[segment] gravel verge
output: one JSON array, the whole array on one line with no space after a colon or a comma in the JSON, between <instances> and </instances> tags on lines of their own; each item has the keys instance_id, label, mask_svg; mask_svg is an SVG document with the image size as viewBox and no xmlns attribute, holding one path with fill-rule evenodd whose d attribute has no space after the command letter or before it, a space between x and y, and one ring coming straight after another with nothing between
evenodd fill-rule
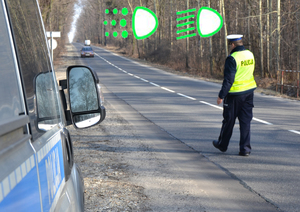
<instances>
[{"instance_id":1,"label":"gravel verge","mask_svg":"<svg viewBox=\"0 0 300 212\"><path fill-rule=\"evenodd\" d=\"M181 211L185 212L190 211L205 212L200 196L207 196L200 188L194 185L200 183L189 177L184 169L185 164L190 162L185 158L194 154L198 161L200 156L188 147L148 120L132 108L125 102L121 100L103 86L102 86L105 99L105 105L107 112L106 119L99 125L83 130L75 130L72 126L68 126L72 138L74 149L74 159L81 169L84 180L85 192L85 211L89 212L112 211L164 211L168 212ZM81 65L82 60L80 59L79 54L72 45L66 45L66 49L55 62L55 66L56 76L58 80L67 78L65 72L68 66L73 65ZM207 160L203 158L199 160Z\"/></svg>"},{"instance_id":2,"label":"gravel verge","mask_svg":"<svg viewBox=\"0 0 300 212\"><path fill-rule=\"evenodd\" d=\"M85 192L85 211L89 212L104 211L152 211L147 205L147 197L144 193L144 188L132 182L130 178L134 175L123 155L126 154L125 148L124 139L135 139L131 132L131 125L123 119L111 106L107 101L105 105L107 112L107 118L99 125L83 130L77 130L72 126L68 126L73 141L75 162L80 166L84 180ZM66 45L66 49L61 54L55 61L55 68L57 80L66 79L66 68L71 65L80 65L79 53L75 51L71 45Z\"/></svg>"}]
</instances>

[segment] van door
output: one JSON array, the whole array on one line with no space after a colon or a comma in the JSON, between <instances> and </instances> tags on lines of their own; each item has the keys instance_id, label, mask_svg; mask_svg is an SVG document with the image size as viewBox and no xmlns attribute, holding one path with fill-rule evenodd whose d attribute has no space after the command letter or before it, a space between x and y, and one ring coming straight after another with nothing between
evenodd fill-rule
<instances>
[{"instance_id":1,"label":"van door","mask_svg":"<svg viewBox=\"0 0 300 212\"><path fill-rule=\"evenodd\" d=\"M8 22L5 6L1 0L0 5L0 61L0 111L0 211L41 211L40 190L39 186L38 169L36 161L36 155L31 143L31 137L29 125L29 118L26 107L22 84L15 54L13 43L11 37L11 31Z\"/></svg>"},{"instance_id":2,"label":"van door","mask_svg":"<svg viewBox=\"0 0 300 212\"><path fill-rule=\"evenodd\" d=\"M63 113L54 74L43 26L37 0L1 0L4 13L7 12L9 23L7 27L11 28L13 52L15 56L15 72L19 74L19 87L22 94L20 98L23 99L25 112L19 112L27 117L26 132L31 139L24 143L21 149L15 149L7 153L8 158L20 158L20 161L15 164L16 170L21 170L21 174L30 172L26 179L20 179L18 184L14 189L10 183L10 176L16 176L15 169L12 174L7 175L9 171L6 174L9 178L4 182L9 182L11 192L0 200L0 211L2 211L2 207L7 211L43 211L55 211L57 204L64 207L64 211L81 211L82 207L72 203L72 197L60 199L62 193L66 190L65 185L70 184L80 188L81 182L77 175L77 181L68 184L69 175L79 172L73 168L71 142L69 141L67 132L64 128ZM8 166L8 159L5 159L6 163L0 165L0 167ZM73 190L75 196L79 196L76 190ZM20 184L24 186L20 188L16 187ZM10 195L15 195L16 192L19 196L7 196ZM2 193L7 193L4 189Z\"/></svg>"}]
</instances>

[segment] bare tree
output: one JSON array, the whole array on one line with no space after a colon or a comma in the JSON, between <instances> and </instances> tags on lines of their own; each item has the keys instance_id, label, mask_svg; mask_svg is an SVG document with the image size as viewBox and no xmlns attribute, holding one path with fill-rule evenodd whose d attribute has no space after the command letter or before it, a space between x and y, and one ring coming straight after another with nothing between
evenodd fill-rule
<instances>
[{"instance_id":1,"label":"bare tree","mask_svg":"<svg viewBox=\"0 0 300 212\"><path fill-rule=\"evenodd\" d=\"M281 13L280 14L281 10L281 1L279 0L277 0L277 53L276 64L276 68L279 72L280 68L280 40L281 24L281 15L280 17Z\"/></svg>"},{"instance_id":2,"label":"bare tree","mask_svg":"<svg viewBox=\"0 0 300 212\"><path fill-rule=\"evenodd\" d=\"M225 54L227 58L228 55L228 51L226 50L228 50L227 35L227 29L226 20L225 7L224 0L219 0L222 2L220 3L222 6L223 21L224 23L223 22L224 32L224 38L225 50Z\"/></svg>"},{"instance_id":3,"label":"bare tree","mask_svg":"<svg viewBox=\"0 0 300 212\"><path fill-rule=\"evenodd\" d=\"M136 53L142 58L168 65L179 70L192 71L197 70L197 74L205 76L210 75L217 77L221 77L220 71L228 54L228 49L226 37L228 33L240 33L244 34L245 46L251 50L255 55L256 63L255 75L260 77L275 76L276 71L281 68L300 69L299 51L300 47L299 36L300 38L300 4L298 0L286 0L282 1L266 0L248 0L243 2L236 0L199 0L195 1L185 0L129 0L125 1L113 0L81 0L85 2L83 10L89 11L82 13L77 25L76 37L81 40L88 36L95 43L114 45L120 47L127 53L132 55ZM190 37L184 40L176 40L175 16L177 11L182 11L187 9L196 8L200 9L203 6L207 6L217 10L223 17L223 29L217 34L209 38L201 38L200 36ZM142 41L137 41L133 35L131 23L132 14L136 6L144 6L154 11L158 18L159 26L155 34ZM56 10L57 5L66 4L69 0L40 0L44 6L42 15L52 30L56 24L62 25L63 19L55 17L52 15L62 13L65 9ZM119 14L115 15L111 14L114 7L120 9L126 7L130 11L126 18L128 22L126 28L129 34L128 38L124 39L120 37L114 38L112 34L115 30L120 34L121 30L120 26L111 26L110 22L114 19L119 23L121 17ZM110 14L105 14L105 9L110 9ZM104 20L108 20L108 25L103 25ZM104 36L105 32L109 32L109 36ZM236 11L232 12L232 8L238 8Z\"/></svg>"},{"instance_id":4,"label":"bare tree","mask_svg":"<svg viewBox=\"0 0 300 212\"><path fill-rule=\"evenodd\" d=\"M262 0L259 0L259 9L260 13L259 18L260 38L260 65L261 73L261 77L264 77L264 73L263 60L263 28L262 17L263 11L262 4Z\"/></svg>"}]
</instances>

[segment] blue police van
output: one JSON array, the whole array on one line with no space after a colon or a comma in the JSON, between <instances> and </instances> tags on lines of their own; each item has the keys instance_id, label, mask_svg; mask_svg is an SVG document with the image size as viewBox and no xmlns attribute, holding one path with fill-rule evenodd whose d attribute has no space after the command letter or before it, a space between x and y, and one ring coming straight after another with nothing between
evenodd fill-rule
<instances>
[{"instance_id":1,"label":"blue police van","mask_svg":"<svg viewBox=\"0 0 300 212\"><path fill-rule=\"evenodd\" d=\"M72 143L68 130L64 127L71 124L76 128L86 128L102 122L105 118L105 111L101 89L97 75L89 67L81 66L69 66L66 71L67 79L57 83L46 39L44 27L39 7L37 0L0 0L0 144L0 212L11 212L18 211L22 212L51 211L71 212L84 210L83 181L78 166L74 163Z\"/></svg>"}]
</instances>

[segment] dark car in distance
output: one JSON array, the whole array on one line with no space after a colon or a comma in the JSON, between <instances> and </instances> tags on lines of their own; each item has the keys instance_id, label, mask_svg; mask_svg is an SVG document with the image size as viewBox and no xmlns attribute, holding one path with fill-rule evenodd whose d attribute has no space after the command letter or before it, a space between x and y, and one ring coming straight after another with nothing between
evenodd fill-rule
<instances>
[{"instance_id":1,"label":"dark car in distance","mask_svg":"<svg viewBox=\"0 0 300 212\"><path fill-rule=\"evenodd\" d=\"M81 51L81 57L94 57L94 53L93 49L89 46L86 46L82 48Z\"/></svg>"}]
</instances>

